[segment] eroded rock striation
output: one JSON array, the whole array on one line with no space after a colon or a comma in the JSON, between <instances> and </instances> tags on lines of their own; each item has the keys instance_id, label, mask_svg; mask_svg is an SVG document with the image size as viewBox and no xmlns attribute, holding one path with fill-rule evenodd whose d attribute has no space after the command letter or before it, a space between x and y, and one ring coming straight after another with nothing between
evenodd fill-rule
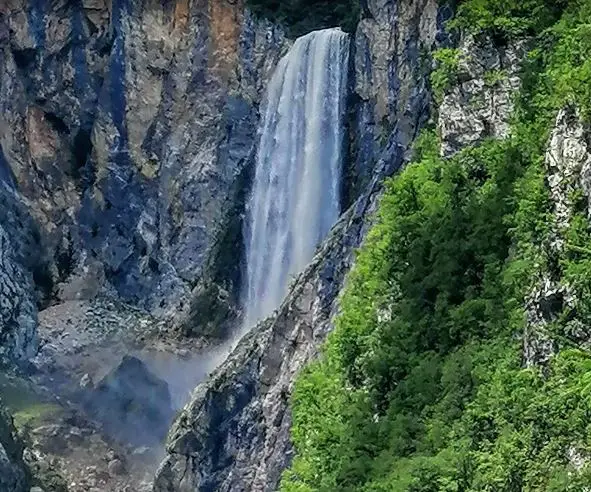
<instances>
[{"instance_id":1,"label":"eroded rock striation","mask_svg":"<svg viewBox=\"0 0 591 492\"><path fill-rule=\"evenodd\" d=\"M203 290L204 277L232 302L240 266L228 267L223 244L240 243L239 204L255 142L260 92L286 41L280 28L252 16L240 1L212 0L162 2L113 0L39 2L31 0L14 0L0 6L0 179L8 186L36 229L36 258L43 258L42 268L30 261L7 267L28 281L18 282L21 295L1 276L2 318L11 317L11 350L15 356L29 355L35 349L31 328L34 324L35 304L89 299L105 293L159 316L179 315L179 325L192 313L188 306L194 287ZM23 238L7 232L14 250L21 252ZM3 239L2 264L14 263ZM19 305L4 308L8 301Z\"/></svg>"}]
</instances>

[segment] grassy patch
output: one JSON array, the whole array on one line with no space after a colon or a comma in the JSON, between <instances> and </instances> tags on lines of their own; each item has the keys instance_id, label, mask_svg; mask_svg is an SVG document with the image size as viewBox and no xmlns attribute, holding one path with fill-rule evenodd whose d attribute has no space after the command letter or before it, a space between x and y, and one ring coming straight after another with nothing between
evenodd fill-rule
<instances>
[{"instance_id":1,"label":"grassy patch","mask_svg":"<svg viewBox=\"0 0 591 492\"><path fill-rule=\"evenodd\" d=\"M35 391L29 382L13 375L0 372L0 398L6 407L14 417L15 425L20 429L26 426L35 427L51 420L62 411L62 407L55 403L49 402Z\"/></svg>"}]
</instances>

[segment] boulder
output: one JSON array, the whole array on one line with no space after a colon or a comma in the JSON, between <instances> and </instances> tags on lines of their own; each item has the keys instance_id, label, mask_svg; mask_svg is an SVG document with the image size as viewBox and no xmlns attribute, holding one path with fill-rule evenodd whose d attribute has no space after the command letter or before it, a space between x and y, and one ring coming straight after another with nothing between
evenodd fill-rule
<instances>
[{"instance_id":1,"label":"boulder","mask_svg":"<svg viewBox=\"0 0 591 492\"><path fill-rule=\"evenodd\" d=\"M123 438L138 445L148 445L162 440L165 436L173 415L170 391L166 382L152 374L141 360L132 356L124 356L120 364L102 379L97 385L90 399L89 404L91 411L105 426L105 430L115 438Z\"/></svg>"}]
</instances>

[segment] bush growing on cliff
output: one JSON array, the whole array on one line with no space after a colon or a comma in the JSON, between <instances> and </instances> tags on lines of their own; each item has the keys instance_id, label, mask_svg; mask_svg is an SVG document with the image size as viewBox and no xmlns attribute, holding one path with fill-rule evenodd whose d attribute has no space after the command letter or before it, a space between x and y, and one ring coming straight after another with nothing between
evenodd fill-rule
<instances>
[{"instance_id":1,"label":"bush growing on cliff","mask_svg":"<svg viewBox=\"0 0 591 492\"><path fill-rule=\"evenodd\" d=\"M248 7L256 14L286 25L291 36L300 36L314 30L338 26L347 32L353 32L358 22L360 13L359 0L247 0Z\"/></svg>"},{"instance_id":2,"label":"bush growing on cliff","mask_svg":"<svg viewBox=\"0 0 591 492\"><path fill-rule=\"evenodd\" d=\"M454 20L450 22L450 27L469 31L476 34L485 31L501 38L530 36L538 33L542 30L552 25L560 15L567 4L569 0L465 0L459 2L458 12Z\"/></svg>"},{"instance_id":3,"label":"bush growing on cliff","mask_svg":"<svg viewBox=\"0 0 591 492\"><path fill-rule=\"evenodd\" d=\"M445 92L458 82L458 75L461 53L459 49L449 48L443 48L436 51L433 57L438 67L431 73L431 83L434 97L437 102L441 103Z\"/></svg>"}]
</instances>

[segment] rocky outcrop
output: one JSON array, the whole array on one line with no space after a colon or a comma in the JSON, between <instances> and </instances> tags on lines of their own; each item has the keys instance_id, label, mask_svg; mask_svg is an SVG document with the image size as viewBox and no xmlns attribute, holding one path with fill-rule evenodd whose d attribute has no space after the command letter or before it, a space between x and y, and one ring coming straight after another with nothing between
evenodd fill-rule
<instances>
[{"instance_id":1,"label":"rocky outcrop","mask_svg":"<svg viewBox=\"0 0 591 492\"><path fill-rule=\"evenodd\" d=\"M377 162L381 151L393 131L398 131L398 139L402 145L407 146L412 142L429 115L430 97L428 87L430 64L423 55L430 52L436 44L446 41L442 24L454 14L449 2L437 2L430 0L415 0L408 2L393 2L386 0L371 0L361 3L364 7L361 20L356 31L351 71L353 91L350 99L349 148L345 185L345 204L349 205L361 194L371 179L373 167Z\"/></svg>"},{"instance_id":2,"label":"rocky outcrop","mask_svg":"<svg viewBox=\"0 0 591 492\"><path fill-rule=\"evenodd\" d=\"M36 320L37 311L31 279L29 275L18 262L8 235L0 225L0 360L22 359L33 355L37 347Z\"/></svg>"},{"instance_id":3,"label":"rocky outcrop","mask_svg":"<svg viewBox=\"0 0 591 492\"><path fill-rule=\"evenodd\" d=\"M545 164L550 195L552 221L550 235L542 245L544 261L540 261L537 277L531 281L534 286L524 302L526 321L523 337L523 362L526 367L545 365L558 350L557 336L552 333L552 326L561 316L564 322L563 336L576 344L587 343L591 334L577 314L577 292L562 277L560 262L565 253L565 237L575 212L582 205L575 202L581 192L585 202L591 195L591 154L588 147L589 133L576 108L565 108L559 112L547 146ZM439 108L438 128L441 139L441 154L447 158L467 147L476 144L487 138L505 138L509 136L509 125L514 106L514 96L521 87L520 71L528 42L498 45L489 37L466 36L460 40L457 56L458 65L453 84L445 92ZM585 207L587 216L591 210L586 202Z\"/></svg>"},{"instance_id":4,"label":"rocky outcrop","mask_svg":"<svg viewBox=\"0 0 591 492\"><path fill-rule=\"evenodd\" d=\"M319 348L332 328L332 320L338 309L337 299L354 258L354 251L361 244L369 226L381 192L383 180L406 163L408 146L429 116L428 68L422 67L419 52L431 50L438 42L445 6L438 10L437 2L419 1L400 3L370 1L356 34L354 67L356 79L352 96L350 135L352 155L348 170L358 178L348 191L350 200L357 198L335 226L308 268L295 282L280 309L246 336L222 366L200 387L174 423L168 439L168 455L157 473L154 490L158 492L183 490L218 491L275 490L282 472L291 462L289 399L296 376L303 367L317 356Z\"/></svg>"},{"instance_id":5,"label":"rocky outcrop","mask_svg":"<svg viewBox=\"0 0 591 492\"><path fill-rule=\"evenodd\" d=\"M499 46L490 37L482 35L478 37L470 35L462 38L456 53L457 64L452 85L445 93L439 108L438 129L442 143L441 152L444 157L451 156L467 146L476 144L486 138L506 138L509 133L509 120L512 114L514 105L513 97L518 93L521 83L519 74L525 51L525 42L512 42L504 46Z\"/></svg>"},{"instance_id":6,"label":"rocky outcrop","mask_svg":"<svg viewBox=\"0 0 591 492\"><path fill-rule=\"evenodd\" d=\"M34 277L37 273L37 281L42 284L43 261L38 254L38 237L31 219L25 207L14 190L12 175L0 152L0 363L15 359L22 359L32 356L36 351L38 344L36 329L37 319L37 293L34 287Z\"/></svg>"},{"instance_id":7,"label":"rocky outcrop","mask_svg":"<svg viewBox=\"0 0 591 492\"><path fill-rule=\"evenodd\" d=\"M589 202L591 198L591 152L589 148L589 131L577 109L568 107L558 113L546 150L545 163L554 215L552 246L557 252L563 250L565 246L564 234L570 225L577 207L576 198L576 193L581 191L586 203L586 213L591 213L591 206Z\"/></svg>"},{"instance_id":8,"label":"rocky outcrop","mask_svg":"<svg viewBox=\"0 0 591 492\"><path fill-rule=\"evenodd\" d=\"M335 226L306 271L298 278L285 301L273 317L262 323L244 338L226 361L194 394L191 401L177 418L169 434L167 447L169 456L158 471L154 491L201 490L233 491L246 490L274 490L282 472L291 460L289 398L296 376L305 365L318 355L318 349L331 329L338 294L353 260L354 250L360 245L369 225L379 197L383 178L402 166L404 155L403 147L392 143L378 165L370 186Z\"/></svg>"},{"instance_id":9,"label":"rocky outcrop","mask_svg":"<svg viewBox=\"0 0 591 492\"><path fill-rule=\"evenodd\" d=\"M29 492L30 486L30 474L23 460L23 453L24 447L15 430L11 417L3 408L0 401L0 491L5 492Z\"/></svg>"},{"instance_id":10,"label":"rocky outcrop","mask_svg":"<svg viewBox=\"0 0 591 492\"><path fill-rule=\"evenodd\" d=\"M478 37L468 35L460 39L455 53L457 64L451 85L444 90L443 98L439 106L438 129L441 142L441 156L450 157L470 146L476 145L487 138L507 138L509 134L509 125L514 107L514 98L521 86L520 69L526 50L526 42L502 45L496 44L492 38L482 35ZM588 197L589 185L588 180L590 156L587 150L585 131L578 115L569 110L560 111L548 147L545 161L553 206L554 219L552 237L548 240L546 256L558 258L564 246L563 234L569 226L573 211L572 195L575 191L582 188ZM535 286L524 301L526 322L523 338L523 358L525 366L544 365L557 350L556 341L547 328L566 309L573 309L576 301L571 289L562 283L557 272L541 271L534 281ZM575 320L571 320L571 332L582 332Z\"/></svg>"},{"instance_id":11,"label":"rocky outcrop","mask_svg":"<svg viewBox=\"0 0 591 492\"><path fill-rule=\"evenodd\" d=\"M35 282L44 284L46 301L84 300L105 293L164 317L183 310L212 256L218 255L218 240L242 231L234 225L236 188L251 160L258 119L258 106L262 88L285 43L282 31L268 22L255 19L240 0L112 1L39 2L31 0L13 0L0 7L0 179L11 179L15 192L39 227L37 256L46 257L46 274ZM224 286L232 297L235 278L213 278ZM224 275L235 275L235 270L223 271ZM233 237L231 242L241 244L240 237Z\"/></svg>"},{"instance_id":12,"label":"rocky outcrop","mask_svg":"<svg viewBox=\"0 0 591 492\"><path fill-rule=\"evenodd\" d=\"M584 311L577 309L578 297L576 289L563 280L558 264L560 259L566 254L566 234L577 208L581 208L581 203L577 203L577 195L581 196L585 213L588 217L591 211L591 150L589 146L589 131L576 108L567 107L559 112L547 146L545 164L552 208L552 221L550 235L544 246L546 257L551 258L556 265L554 269L546 269L540 272L540 279L527 300L526 307L527 320L524 336L523 353L525 366L545 365L558 350L558 344L550 329L551 323L562 316L565 323L564 335L573 342L579 344L588 344L591 334L587 324L580 318Z\"/></svg>"}]
</instances>

